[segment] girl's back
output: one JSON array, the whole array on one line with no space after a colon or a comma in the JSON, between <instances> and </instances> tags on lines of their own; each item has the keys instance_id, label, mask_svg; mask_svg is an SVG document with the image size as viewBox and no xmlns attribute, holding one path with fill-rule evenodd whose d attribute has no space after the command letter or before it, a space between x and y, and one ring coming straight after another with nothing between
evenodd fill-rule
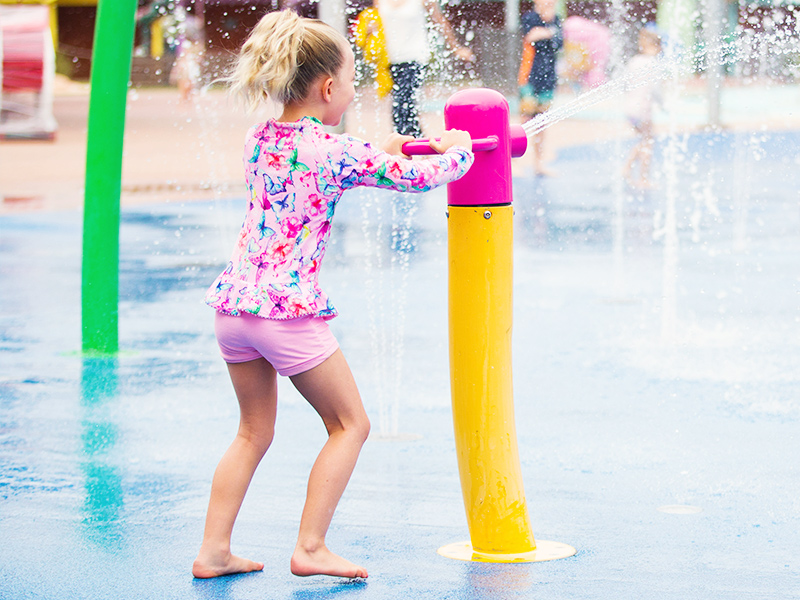
<instances>
[{"instance_id":1,"label":"girl's back","mask_svg":"<svg viewBox=\"0 0 800 600\"><path fill-rule=\"evenodd\" d=\"M206 300L211 306L226 314L237 315L245 312L274 319L285 319L313 315L330 318L338 313L318 283L318 273L324 256L336 206L344 191L357 186L376 187L406 192L424 192L463 176L472 164L473 155L464 148L453 148L447 153L416 161L393 155L351 136L328 133L317 119L306 117L296 122L269 121L251 128L245 144L244 161L250 203L238 242L227 268L209 289Z\"/></svg>"}]
</instances>

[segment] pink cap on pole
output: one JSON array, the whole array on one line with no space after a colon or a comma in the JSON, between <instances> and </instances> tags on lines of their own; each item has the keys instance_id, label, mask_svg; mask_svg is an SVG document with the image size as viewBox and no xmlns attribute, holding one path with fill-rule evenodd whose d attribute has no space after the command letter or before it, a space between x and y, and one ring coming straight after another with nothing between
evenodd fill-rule
<instances>
[{"instance_id":1,"label":"pink cap on pole","mask_svg":"<svg viewBox=\"0 0 800 600\"><path fill-rule=\"evenodd\" d=\"M454 206L486 206L510 204L512 199L511 153L513 148L515 156L520 156L525 150L527 139L522 131L515 130L512 144L509 122L509 106L504 96L495 90L478 88L459 91L448 99L444 112L446 129L459 129L468 131L473 139L496 137L498 141L496 149L475 153L475 163L464 177L448 185L448 204Z\"/></svg>"}]
</instances>

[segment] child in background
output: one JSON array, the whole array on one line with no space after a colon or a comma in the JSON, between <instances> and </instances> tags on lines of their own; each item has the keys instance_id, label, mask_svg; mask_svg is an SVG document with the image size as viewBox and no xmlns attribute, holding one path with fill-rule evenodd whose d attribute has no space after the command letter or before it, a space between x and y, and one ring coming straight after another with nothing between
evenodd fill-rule
<instances>
[{"instance_id":1,"label":"child in background","mask_svg":"<svg viewBox=\"0 0 800 600\"><path fill-rule=\"evenodd\" d=\"M652 188L649 174L654 142L653 117L653 105L660 100L659 78L655 78L627 92L625 100L625 115L638 136L637 143L632 150L624 168L623 175L629 185L642 189ZM646 26L639 31L639 53L631 59L626 70L626 78L637 79L647 72L656 68L658 56L661 52L661 38L653 26ZM636 179L633 174L638 163L639 175Z\"/></svg>"},{"instance_id":2,"label":"child in background","mask_svg":"<svg viewBox=\"0 0 800 600\"><path fill-rule=\"evenodd\" d=\"M321 417L329 435L310 473L297 543L290 564L292 573L301 576L322 574L345 577L367 577L367 570L329 551L324 543L327 530L369 431L369 422L348 364L326 322L338 314L317 281L336 206L344 191L359 185L421 193L464 176L473 162L470 134L450 129L430 145L440 154L415 162L401 155L402 144L412 138L393 133L380 149L350 136L327 133L323 125L337 126L354 96L355 63L353 53L344 37L321 21L306 19L286 10L264 15L242 47L230 80L232 91L242 94L253 107L269 98L284 105L281 117L251 127L246 137L244 163L250 196L249 206L231 261L206 294L206 302L215 309L215 333L241 409L237 436L221 460L214 474L202 546L192 568L195 577L205 578L264 569L262 564L230 554L232 528L253 474L272 441L277 407L277 374L286 375Z\"/></svg>"},{"instance_id":3,"label":"child in background","mask_svg":"<svg viewBox=\"0 0 800 600\"><path fill-rule=\"evenodd\" d=\"M526 81L520 76L520 112L523 123L548 110L552 103L557 83L556 64L557 54L563 45L563 30L560 18L556 14L555 0L534 0L534 8L521 17L521 29L523 37L523 56L532 54L532 60ZM532 144L535 174L540 177L554 174L544 165L544 133L542 132L533 137ZM533 50L529 49L525 50L529 45Z\"/></svg>"},{"instance_id":4,"label":"child in background","mask_svg":"<svg viewBox=\"0 0 800 600\"><path fill-rule=\"evenodd\" d=\"M380 15L375 7L370 7L361 11L358 16L354 33L356 45L362 49L364 61L371 65L374 70L375 84L378 98L384 98L392 91L393 83L390 68L383 26Z\"/></svg>"},{"instance_id":5,"label":"child in background","mask_svg":"<svg viewBox=\"0 0 800 600\"><path fill-rule=\"evenodd\" d=\"M199 40L187 35L182 41L178 49L178 55L169 77L170 83L177 86L181 104L187 105L192 103L201 81L201 64L203 49Z\"/></svg>"}]
</instances>

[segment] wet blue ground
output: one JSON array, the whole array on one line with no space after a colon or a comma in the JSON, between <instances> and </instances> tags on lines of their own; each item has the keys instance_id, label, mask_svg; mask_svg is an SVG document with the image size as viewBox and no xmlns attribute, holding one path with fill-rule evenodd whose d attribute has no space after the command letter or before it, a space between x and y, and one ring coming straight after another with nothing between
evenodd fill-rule
<instances>
[{"instance_id":1,"label":"wet blue ground","mask_svg":"<svg viewBox=\"0 0 800 600\"><path fill-rule=\"evenodd\" d=\"M627 145L616 143L561 152L556 179L520 179L516 184L514 369L518 435L529 506L537 538L569 543L579 550L573 558L525 566L456 562L436 555L438 546L468 538L453 446L447 363L445 200L443 190L412 200L359 191L343 199L322 281L342 313L332 324L360 384L374 430L332 525L329 546L370 569L366 584L294 578L288 569L310 466L325 437L319 418L283 381L276 440L252 485L234 534L234 552L266 562L265 572L210 581L194 581L188 570L198 548L212 471L235 430L238 413L201 296L227 259L245 206L240 199L131 208L122 212L120 355L112 360L80 357L80 213L72 212L0 216L0 547L0 599L142 598L167 599L313 598L560 599L800 599L800 240L800 143L797 134L700 135L659 141L657 162L667 153L678 166L673 183L662 174L654 191L636 192L618 183L616 175ZM660 233L669 196L676 198L678 248L671 254ZM663 510L673 504L696 509L688 515Z\"/></svg>"}]
</instances>

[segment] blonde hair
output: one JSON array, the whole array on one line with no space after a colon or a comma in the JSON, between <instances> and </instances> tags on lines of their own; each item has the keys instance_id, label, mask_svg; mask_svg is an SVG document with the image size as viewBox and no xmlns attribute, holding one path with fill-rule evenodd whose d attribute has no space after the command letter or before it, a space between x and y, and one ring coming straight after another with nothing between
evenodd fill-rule
<instances>
[{"instance_id":1,"label":"blonde hair","mask_svg":"<svg viewBox=\"0 0 800 600\"><path fill-rule=\"evenodd\" d=\"M347 43L346 39L331 27L319 20L302 18L290 10L269 13L262 17L243 45L227 79L232 93L241 96L251 109L269 98L283 105L305 99L313 82L321 76L336 76L344 61L343 48Z\"/></svg>"}]
</instances>

